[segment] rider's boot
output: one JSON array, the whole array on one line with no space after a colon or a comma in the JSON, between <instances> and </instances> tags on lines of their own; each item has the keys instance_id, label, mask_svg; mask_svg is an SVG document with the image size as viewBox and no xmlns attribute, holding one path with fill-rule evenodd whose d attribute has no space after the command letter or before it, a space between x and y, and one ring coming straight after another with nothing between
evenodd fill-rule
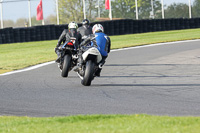
<instances>
[{"instance_id":1,"label":"rider's boot","mask_svg":"<svg viewBox=\"0 0 200 133\"><path fill-rule=\"evenodd\" d=\"M56 63L60 63L61 56L59 56L55 61Z\"/></svg>"},{"instance_id":2,"label":"rider's boot","mask_svg":"<svg viewBox=\"0 0 200 133\"><path fill-rule=\"evenodd\" d=\"M83 62L83 60L81 56L83 54L79 53L78 56L79 56L77 65L73 68L73 71L78 72L80 70L81 70Z\"/></svg>"},{"instance_id":3,"label":"rider's boot","mask_svg":"<svg viewBox=\"0 0 200 133\"><path fill-rule=\"evenodd\" d=\"M73 69L73 71L78 72L80 69L81 71L82 66L82 62L78 62L77 64Z\"/></svg>"},{"instance_id":4,"label":"rider's boot","mask_svg":"<svg viewBox=\"0 0 200 133\"><path fill-rule=\"evenodd\" d=\"M58 57L55 61L56 63L60 63L61 55L61 53L57 51L56 53Z\"/></svg>"},{"instance_id":5,"label":"rider's boot","mask_svg":"<svg viewBox=\"0 0 200 133\"><path fill-rule=\"evenodd\" d=\"M95 72L95 76L100 77L100 74L102 69L100 68Z\"/></svg>"},{"instance_id":6,"label":"rider's boot","mask_svg":"<svg viewBox=\"0 0 200 133\"><path fill-rule=\"evenodd\" d=\"M80 67L77 63L77 67L76 65L73 69L73 71L78 72L80 69Z\"/></svg>"}]
</instances>

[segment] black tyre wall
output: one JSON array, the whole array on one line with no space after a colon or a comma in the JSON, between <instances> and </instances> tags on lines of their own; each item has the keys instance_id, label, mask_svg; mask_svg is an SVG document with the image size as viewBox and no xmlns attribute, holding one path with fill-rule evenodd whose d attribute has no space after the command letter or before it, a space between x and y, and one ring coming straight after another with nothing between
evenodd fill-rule
<instances>
[{"instance_id":1,"label":"black tyre wall","mask_svg":"<svg viewBox=\"0 0 200 133\"><path fill-rule=\"evenodd\" d=\"M157 31L176 30L183 29L196 28L200 28L200 18L196 18L188 19L181 18L179 19L154 19L142 20L124 19L108 21L102 21L90 23L92 27L94 24L99 23L103 25L104 26L104 30L107 35L117 35L132 34L136 33L153 32ZM54 25L36 26L30 27L24 28L26 27L20 28L8 28L0 29L0 44L12 43L23 42L37 41L52 40L57 40L64 29L67 29L68 25L66 24L62 24L64 25ZM77 25L81 26L81 23Z\"/></svg>"}]
</instances>

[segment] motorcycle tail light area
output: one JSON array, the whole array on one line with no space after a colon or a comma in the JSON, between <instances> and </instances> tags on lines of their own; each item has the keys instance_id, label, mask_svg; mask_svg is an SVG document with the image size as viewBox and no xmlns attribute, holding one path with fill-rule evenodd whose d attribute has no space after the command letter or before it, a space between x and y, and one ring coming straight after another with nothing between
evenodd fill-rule
<instances>
[{"instance_id":1,"label":"motorcycle tail light area","mask_svg":"<svg viewBox=\"0 0 200 133\"><path fill-rule=\"evenodd\" d=\"M73 43L72 42L68 42L67 45L69 46L73 46Z\"/></svg>"}]
</instances>

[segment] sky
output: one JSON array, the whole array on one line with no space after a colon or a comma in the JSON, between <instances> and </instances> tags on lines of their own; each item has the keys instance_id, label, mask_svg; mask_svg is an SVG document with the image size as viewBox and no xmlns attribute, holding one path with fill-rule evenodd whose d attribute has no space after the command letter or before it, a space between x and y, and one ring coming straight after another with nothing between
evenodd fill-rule
<instances>
[{"instance_id":1,"label":"sky","mask_svg":"<svg viewBox=\"0 0 200 133\"><path fill-rule=\"evenodd\" d=\"M19 2L15 2L3 3L3 19L6 20L11 20L15 21L20 18L27 18L27 20L29 16L28 12L29 10L28 5L28 1L21 0L23 1L17 0L3 0L4 2L9 1L21 1ZM55 15L56 15L56 7L55 0L43 0L43 12L44 18L52 14ZM31 0L31 16L36 16L36 8L39 3L40 0ZM164 4L169 5L172 3L188 3L189 0L163 0L164 2ZM195 2L193 1L195 0L191 0L191 3Z\"/></svg>"},{"instance_id":2,"label":"sky","mask_svg":"<svg viewBox=\"0 0 200 133\"><path fill-rule=\"evenodd\" d=\"M28 1L12 0L2 0L5 1L21 1L19 2L15 2L3 3L3 19L7 20L9 19L15 21L20 18L29 18L29 14ZM46 17L52 14L55 15L56 15L56 7L55 0L42 0L43 4L43 13L44 17ZM40 0L31 0L31 16L36 16L36 10L38 3L39 5Z\"/></svg>"}]
</instances>

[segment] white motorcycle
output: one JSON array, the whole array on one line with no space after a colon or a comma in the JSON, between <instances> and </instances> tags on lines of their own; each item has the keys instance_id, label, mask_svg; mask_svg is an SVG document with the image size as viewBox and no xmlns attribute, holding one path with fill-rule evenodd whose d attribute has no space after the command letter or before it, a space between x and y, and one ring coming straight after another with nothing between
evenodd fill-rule
<instances>
[{"instance_id":1,"label":"white motorcycle","mask_svg":"<svg viewBox=\"0 0 200 133\"><path fill-rule=\"evenodd\" d=\"M83 60L82 66L78 72L77 73L78 75L81 79L81 84L85 86L90 86L92 81L93 80L95 76L95 72L100 68L102 68L102 65L99 65L99 64L102 59L102 58L101 54L97 48L97 46L82 46L81 48L83 52L82 56L82 60Z\"/></svg>"}]
</instances>

